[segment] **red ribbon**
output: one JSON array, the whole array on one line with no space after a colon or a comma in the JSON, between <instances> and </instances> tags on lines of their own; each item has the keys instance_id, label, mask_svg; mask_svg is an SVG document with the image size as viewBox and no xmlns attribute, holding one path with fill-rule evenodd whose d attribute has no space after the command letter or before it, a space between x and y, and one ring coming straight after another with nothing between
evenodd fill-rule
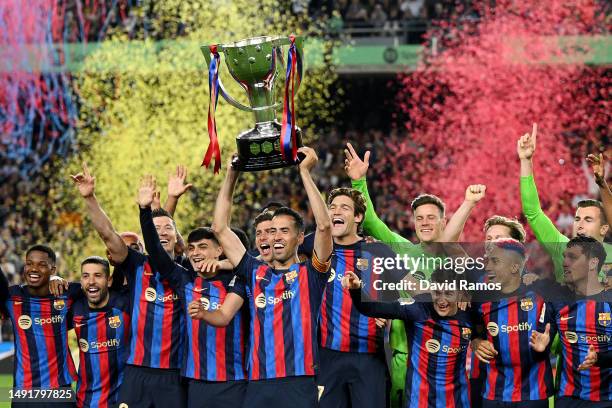
<instances>
[{"instance_id":1,"label":"red ribbon","mask_svg":"<svg viewBox=\"0 0 612 408\"><path fill-rule=\"evenodd\" d=\"M219 93L219 78L218 74L220 62L220 56L215 45L210 45L211 60L209 70L209 97L208 120L208 131L210 142L202 163L202 166L206 166L208 168L214 155L215 162L214 167L214 174L218 174L221 167L221 155L216 126L215 114Z\"/></svg>"}]
</instances>

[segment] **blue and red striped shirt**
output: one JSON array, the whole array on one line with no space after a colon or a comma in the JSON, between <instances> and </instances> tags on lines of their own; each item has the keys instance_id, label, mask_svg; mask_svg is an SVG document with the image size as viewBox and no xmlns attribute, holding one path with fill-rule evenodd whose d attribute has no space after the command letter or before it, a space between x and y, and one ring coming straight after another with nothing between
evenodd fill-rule
<instances>
[{"instance_id":1,"label":"blue and red striped shirt","mask_svg":"<svg viewBox=\"0 0 612 408\"><path fill-rule=\"evenodd\" d=\"M404 320L409 353L405 390L406 408L469 408L468 382L466 368L467 349L472 336L474 318L469 312L459 311L454 316L442 317L435 312L429 294L419 295L410 300L404 299L392 302L361 301L361 290L349 290L356 307L363 313L369 316L390 319L399 319Z\"/></svg>"},{"instance_id":2,"label":"blue and red striped shirt","mask_svg":"<svg viewBox=\"0 0 612 408\"><path fill-rule=\"evenodd\" d=\"M15 347L14 386L19 389L29 389L36 387L52 389L69 386L76 377L75 369L68 345L67 333L69 328L69 319L68 315L72 302L83 295L79 284L70 284L66 293L60 297L48 296L31 296L26 285L11 286L8 291L8 299L4 299L2 303L6 312L12 321Z\"/></svg>"},{"instance_id":3,"label":"blue and red striped shirt","mask_svg":"<svg viewBox=\"0 0 612 408\"><path fill-rule=\"evenodd\" d=\"M128 355L128 346L130 338L130 311L129 296L128 292L116 292L110 291L108 305L98 309L90 308L86 298L79 299L73 306L73 323L79 346L79 366L77 388L77 406L82 407L98 407L103 408L113 406L118 402L119 390L123 377L123 371Z\"/></svg>"},{"instance_id":4,"label":"blue and red striped shirt","mask_svg":"<svg viewBox=\"0 0 612 408\"><path fill-rule=\"evenodd\" d=\"M552 314L549 307L545 307L544 299L534 290L522 285L516 292L507 295L497 294L495 300L480 303L479 311L482 316L486 338L499 353L488 363L483 395L484 399L512 402L546 399L553 394L553 378L548 349L541 353L535 352L530 346L530 339L533 329L543 332L546 323L552 323ZM554 328L551 332L551 338L554 337Z\"/></svg>"},{"instance_id":5,"label":"blue and red striped shirt","mask_svg":"<svg viewBox=\"0 0 612 408\"><path fill-rule=\"evenodd\" d=\"M246 299L246 293L243 284L230 273L223 273L207 280L199 275L192 281L184 284L181 295L184 299L184 308L186 315L186 325L187 331L186 342L187 350L185 354L182 374L186 377L200 380L217 381L246 380L245 355L245 341L246 325L248 321L248 312L245 308L234 316L227 327L216 327L209 325L202 321L191 319L187 312L189 303L194 300L199 300L206 310L215 310L220 308L228 293L235 293Z\"/></svg>"},{"instance_id":6,"label":"blue and red striped shirt","mask_svg":"<svg viewBox=\"0 0 612 408\"><path fill-rule=\"evenodd\" d=\"M330 349L343 352L370 353L376 353L383 350L383 342L384 328L377 327L374 319L361 314L354 306L348 290L342 287L341 281L347 270L359 274L367 287L371 287L373 256L395 256L390 249L380 243L368 244L363 240L351 245L342 245L334 244L331 272L325 290L321 306L320 323L321 346ZM386 250L380 250L382 245Z\"/></svg>"},{"instance_id":7,"label":"blue and red striped shirt","mask_svg":"<svg viewBox=\"0 0 612 408\"><path fill-rule=\"evenodd\" d=\"M322 273L316 270L310 261L293 264L288 270L276 270L246 253L235 270L240 278L245 279L251 317L251 324L248 359L247 364L250 380L281 378L291 376L314 376L318 352L317 347L317 321L324 289L330 272Z\"/></svg>"},{"instance_id":8,"label":"blue and red striped shirt","mask_svg":"<svg viewBox=\"0 0 612 408\"><path fill-rule=\"evenodd\" d=\"M177 369L181 367L183 348L184 318L179 297L167 282L162 281L160 273L152 268L148 257L128 247L128 255L122 264L114 269L114 279L122 279L127 276L131 307L131 338L129 350L128 364L153 368L168 369Z\"/></svg>"},{"instance_id":9,"label":"blue and red striped shirt","mask_svg":"<svg viewBox=\"0 0 612 408\"><path fill-rule=\"evenodd\" d=\"M597 365L586 370L579 371L578 367L584 360L588 352L589 346L593 345L597 353L612 353L612 294L609 290L596 295L568 302L554 302L553 306L555 310L555 322L558 329L562 347L560 365L560 379L558 395L573 397L588 401L612 401L612 366L601 367Z\"/></svg>"},{"instance_id":10,"label":"blue and red striped shirt","mask_svg":"<svg viewBox=\"0 0 612 408\"><path fill-rule=\"evenodd\" d=\"M150 256L150 261L160 273L160 277L164 285L168 285L178 295L182 303L178 306L185 322L183 357L181 367L181 374L186 377L198 380L220 382L246 379L244 364L245 353L244 337L246 320L244 316L245 306L242 313L237 313L227 327L214 327L202 321L192 319L188 312L190 303L197 298L209 311L221 307L227 294L233 292L246 299L244 284L229 273L222 273L210 278L206 278L174 261L163 248L154 225L150 209L140 209L140 221L146 248Z\"/></svg>"}]
</instances>

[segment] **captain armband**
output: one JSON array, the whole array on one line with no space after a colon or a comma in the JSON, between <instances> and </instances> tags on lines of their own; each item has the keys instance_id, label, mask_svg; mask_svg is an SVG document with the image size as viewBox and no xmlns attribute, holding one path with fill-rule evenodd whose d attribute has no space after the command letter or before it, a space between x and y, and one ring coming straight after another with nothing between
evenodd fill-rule
<instances>
[{"instance_id":1,"label":"captain armband","mask_svg":"<svg viewBox=\"0 0 612 408\"><path fill-rule=\"evenodd\" d=\"M311 262L314 268L319 272L325 273L326 272L330 269L331 265L331 254L330 257L325 261L321 261L318 257L315 250L314 250L311 258Z\"/></svg>"}]
</instances>

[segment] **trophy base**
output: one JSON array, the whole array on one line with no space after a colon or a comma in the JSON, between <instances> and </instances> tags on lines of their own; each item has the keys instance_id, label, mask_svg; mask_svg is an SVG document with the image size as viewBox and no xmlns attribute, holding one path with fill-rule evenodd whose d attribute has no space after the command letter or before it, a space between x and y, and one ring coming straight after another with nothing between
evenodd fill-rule
<instances>
[{"instance_id":1,"label":"trophy base","mask_svg":"<svg viewBox=\"0 0 612 408\"><path fill-rule=\"evenodd\" d=\"M259 124L253 129L243 132L237 137L238 157L232 161L232 166L239 171L246 172L253 172L280 168L292 166L299 163L300 157L295 161L288 161L284 160L280 149L281 125L276 121ZM298 148L303 146L301 130L296 127L296 138Z\"/></svg>"}]
</instances>

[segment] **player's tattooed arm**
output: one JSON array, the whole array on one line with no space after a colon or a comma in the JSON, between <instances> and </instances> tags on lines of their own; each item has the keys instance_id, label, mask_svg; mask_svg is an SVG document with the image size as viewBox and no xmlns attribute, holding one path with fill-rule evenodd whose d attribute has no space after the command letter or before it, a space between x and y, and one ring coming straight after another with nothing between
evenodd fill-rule
<instances>
[{"instance_id":1,"label":"player's tattooed arm","mask_svg":"<svg viewBox=\"0 0 612 408\"><path fill-rule=\"evenodd\" d=\"M71 178L75 184L84 200L93 225L96 231L104 243L113 261L119 264L124 261L128 254L127 247L119 235L115 230L110 220L101 207L95 195L95 178L90 172L86 163L82 163L82 172L75 175L71 175Z\"/></svg>"},{"instance_id":2,"label":"player's tattooed arm","mask_svg":"<svg viewBox=\"0 0 612 408\"><path fill-rule=\"evenodd\" d=\"M331 220L325 203L310 173L316 164L318 160L316 153L312 148L306 147L301 147L298 151L305 155L304 159L299 163L299 171L316 223L316 229L314 241L314 252L319 260L323 262L327 262L331 256L333 249L333 243L331 231Z\"/></svg>"},{"instance_id":3,"label":"player's tattooed arm","mask_svg":"<svg viewBox=\"0 0 612 408\"><path fill-rule=\"evenodd\" d=\"M217 239L224 250L224 254L231 264L238 265L246 252L246 249L236 234L231 229L228 222L232 204L233 193L240 173L234 169L230 163L227 167L227 173L216 200L213 217L212 229Z\"/></svg>"},{"instance_id":4,"label":"player's tattooed arm","mask_svg":"<svg viewBox=\"0 0 612 408\"><path fill-rule=\"evenodd\" d=\"M469 185L466 190L465 194L465 198L463 202L450 219L444 230L440 240L442 242L454 242L458 241L460 236L463 231L466 222L472 211L480 200L485 196L486 186L481 184L477 184L473 185Z\"/></svg>"},{"instance_id":5,"label":"player's tattooed arm","mask_svg":"<svg viewBox=\"0 0 612 408\"><path fill-rule=\"evenodd\" d=\"M591 154L587 156L587 161L591 166L596 182L599 187L602 200L604 207L604 212L607 220L610 224L612 221L612 192L609 185L607 184L605 174L605 156L601 153L598 155Z\"/></svg>"},{"instance_id":6,"label":"player's tattooed arm","mask_svg":"<svg viewBox=\"0 0 612 408\"><path fill-rule=\"evenodd\" d=\"M168 180L167 195L167 199L164 205L165 210L173 216L179 200L182 195L192 188L192 184L186 183L187 173L187 168L183 165L177 165L175 172L170 174Z\"/></svg>"},{"instance_id":7,"label":"player's tattooed arm","mask_svg":"<svg viewBox=\"0 0 612 408\"><path fill-rule=\"evenodd\" d=\"M195 300L190 303L188 307L188 311L192 319L202 320L211 325L217 327L227 327L231 321L244 304L244 299L240 296L234 293L229 293L226 297L221 307L213 311L206 310L200 301Z\"/></svg>"}]
</instances>

